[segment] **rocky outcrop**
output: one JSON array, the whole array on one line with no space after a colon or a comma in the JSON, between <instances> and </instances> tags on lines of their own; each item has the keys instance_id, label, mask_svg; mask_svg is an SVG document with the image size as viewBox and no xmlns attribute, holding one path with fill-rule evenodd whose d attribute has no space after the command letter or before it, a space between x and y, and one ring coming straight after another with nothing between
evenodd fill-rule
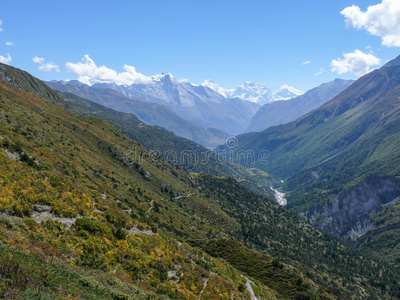
<instances>
[{"instance_id":1,"label":"rocky outcrop","mask_svg":"<svg viewBox=\"0 0 400 300\"><path fill-rule=\"evenodd\" d=\"M345 240L354 240L369 230L375 227L370 215L379 213L384 206L400 196L400 180L392 176L386 176L370 175L361 183L352 187L338 196L324 203L315 206L300 214L313 224L319 228L330 234Z\"/></svg>"},{"instance_id":2,"label":"rocky outcrop","mask_svg":"<svg viewBox=\"0 0 400 300\"><path fill-rule=\"evenodd\" d=\"M52 207L51 206L43 205L34 205L33 208L34 211L40 213L50 212L52 209Z\"/></svg>"}]
</instances>

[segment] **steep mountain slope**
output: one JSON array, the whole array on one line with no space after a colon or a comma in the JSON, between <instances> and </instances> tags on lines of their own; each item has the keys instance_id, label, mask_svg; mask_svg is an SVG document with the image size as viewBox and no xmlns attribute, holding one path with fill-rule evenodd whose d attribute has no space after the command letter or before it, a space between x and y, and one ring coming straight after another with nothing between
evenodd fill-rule
<instances>
[{"instance_id":1,"label":"steep mountain slope","mask_svg":"<svg viewBox=\"0 0 400 300\"><path fill-rule=\"evenodd\" d=\"M158 160L158 164L142 158L139 165L132 157L127 163L123 158L123 153L134 147L139 151L145 150L125 137L119 131L100 119L84 119L31 95L1 84L0 88L2 117L1 126L0 180L1 184L0 202L1 218L0 224L1 256L1 296L9 299L46 297L104 299L141 299L156 298L163 294L176 298L191 299L203 292L204 298L211 298L219 292L229 294L233 293L235 298L250 297L245 289L239 290L239 285L244 284L240 274L227 264L212 258L187 245L179 244L176 239L154 234L156 227L150 230L151 219L168 221L168 203L163 204L162 197L168 198L173 191L168 182L186 185L191 177L177 168ZM177 229L182 230L191 222L189 218L182 224L175 203L174 218ZM259 283L262 295L273 297L275 293ZM146 212L154 217L146 221ZM204 286L202 278L210 282ZM196 229L205 225L196 224Z\"/></svg>"},{"instance_id":2,"label":"steep mountain slope","mask_svg":"<svg viewBox=\"0 0 400 300\"><path fill-rule=\"evenodd\" d=\"M270 127L291 122L309 112L319 107L333 98L353 83L353 80L345 80L337 79L331 82L325 83L308 91L304 94L286 101L279 101L262 106L252 119L247 131L250 132L257 132L262 131Z\"/></svg>"},{"instance_id":3,"label":"steep mountain slope","mask_svg":"<svg viewBox=\"0 0 400 300\"><path fill-rule=\"evenodd\" d=\"M42 82L28 73L22 70L14 68L8 65L0 63L0 81L39 96L42 98L54 103L61 105L65 104L65 101L57 93Z\"/></svg>"},{"instance_id":4,"label":"steep mountain slope","mask_svg":"<svg viewBox=\"0 0 400 300\"><path fill-rule=\"evenodd\" d=\"M385 257L390 262L395 265L400 266L400 209L399 196L396 199L384 205L382 210L377 214L371 216L374 227L361 236L353 242L355 246L367 252L379 255L381 257Z\"/></svg>"},{"instance_id":5,"label":"steep mountain slope","mask_svg":"<svg viewBox=\"0 0 400 300\"><path fill-rule=\"evenodd\" d=\"M368 175L361 183L354 186L327 202L322 203L313 207L302 214L305 218L310 220L317 226L330 234L346 240L355 240L369 230L374 228L375 224L373 220L373 215L381 212L386 207L391 205L392 201L400 195L400 180L392 176L386 176Z\"/></svg>"},{"instance_id":6,"label":"steep mountain slope","mask_svg":"<svg viewBox=\"0 0 400 300\"><path fill-rule=\"evenodd\" d=\"M258 109L259 105L238 99L228 99L215 91L207 87L177 80L172 74L167 73L154 76L151 77L150 81L145 83L139 82L127 86L105 83L96 83L92 87L110 88L119 92L130 98L133 98L143 102L157 103L166 106L181 117L203 128L216 128L224 132L231 134L236 134L244 132L248 125L252 117Z\"/></svg>"},{"instance_id":7,"label":"steep mountain slope","mask_svg":"<svg viewBox=\"0 0 400 300\"><path fill-rule=\"evenodd\" d=\"M392 193L386 189L385 180L380 181L384 185L372 187L370 193L362 194L358 197L349 197L345 195L354 186L365 181L369 173L374 173L378 176L395 176L400 175L400 104L399 100L400 88L400 66L392 62L387 65L364 76L326 104L291 123L270 128L262 132L242 135L238 137L238 147L232 150L234 154L241 150L252 150L256 154L263 150L269 150L269 164L255 163L257 167L281 179L285 179L285 188L291 192L287 194L288 207L298 212L319 211L318 207L313 207L322 203L322 207L333 207L312 218L314 224L322 224L339 222L344 230L349 223L355 226L347 230L362 233L368 229L378 225L363 222L369 213L379 213L387 203L399 196L398 192ZM350 219L345 221L339 219L335 220L335 215L344 213L351 203L339 207L339 212L331 205L340 198L365 204L363 214L349 214ZM369 197L373 198L380 189L386 196L378 197L377 206L368 204Z\"/></svg>"},{"instance_id":8,"label":"steep mountain slope","mask_svg":"<svg viewBox=\"0 0 400 300\"><path fill-rule=\"evenodd\" d=\"M68 92L90 100L115 110L134 114L142 121L150 125L155 125L163 127L173 132L178 135L194 141L208 148L212 148L219 143L224 142L228 135L220 130L209 128L207 129L199 127L194 124L187 121L180 117L165 106L155 103L150 102L148 103L129 98L114 90L109 88L91 87L76 81L67 83L54 81L46 83L53 89L60 91Z\"/></svg>"},{"instance_id":9,"label":"steep mountain slope","mask_svg":"<svg viewBox=\"0 0 400 300\"><path fill-rule=\"evenodd\" d=\"M243 186L262 195L273 198L274 194L270 188L276 185L276 180L261 170L255 169L248 169L240 165L231 163L216 156L216 154L202 146L192 141L180 137L160 127L147 125L142 122L134 115L115 111L90 101L69 93L63 92L59 92L61 96L65 99L73 110L85 116L98 117L108 121L113 124L129 137L135 140L145 147L154 151L154 155L161 155L164 159L182 167L189 171L198 173L202 172L234 178Z\"/></svg>"},{"instance_id":10,"label":"steep mountain slope","mask_svg":"<svg viewBox=\"0 0 400 300\"><path fill-rule=\"evenodd\" d=\"M4 84L0 84L0 133L1 139L0 162L0 209L3 213L0 224L2 293L20 294L24 293L32 298L34 293L54 298L58 297L106 299L158 298L187 299L249 299L251 286L241 274L250 278L259 299L305 299L309 298L332 299L391 299L399 297L397 284L400 277L396 270L387 265L353 250L341 242L331 238L280 206L239 186L233 179L192 174L157 157L151 157L151 152L130 139L109 123L97 118L86 118L25 92ZM248 268L248 258L266 273L258 274ZM208 254L192 246L209 243ZM225 258L231 265L217 257ZM245 245L259 252L250 251ZM9 278L21 278L15 282Z\"/></svg>"}]
</instances>

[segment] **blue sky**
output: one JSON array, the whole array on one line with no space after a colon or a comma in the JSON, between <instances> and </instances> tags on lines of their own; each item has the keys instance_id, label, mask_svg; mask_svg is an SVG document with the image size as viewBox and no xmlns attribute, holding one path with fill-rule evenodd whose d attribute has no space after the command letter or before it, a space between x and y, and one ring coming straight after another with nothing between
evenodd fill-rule
<instances>
[{"instance_id":1,"label":"blue sky","mask_svg":"<svg viewBox=\"0 0 400 300\"><path fill-rule=\"evenodd\" d=\"M99 66L104 65L121 73L125 64L134 66L138 72L148 75L168 72L197 84L208 78L225 88L231 88L245 81L264 83L274 89L283 84L288 84L300 89L305 90L336 78L356 78L359 74L332 72L331 62L357 50L380 59L382 64L400 54L398 42L386 42L386 46L382 45L383 39L391 29L380 28L375 35L369 33L366 25L356 23L357 19L353 19L353 26L345 27L345 16L341 14L342 10L353 5L359 6L362 12L369 6L380 4L382 0L291 1L287 0L273 1L154 1L26 1L14 0L1 7L0 56L7 59L9 54L12 59L9 64L24 69L43 80L60 79L75 79L77 75L67 70L66 62L78 63L86 54ZM33 62L35 56L45 59ZM6 46L5 42L12 42L13 46ZM400 22L390 26L396 29ZM54 65L44 65L50 62ZM383 0L391 2L396 0Z\"/></svg>"}]
</instances>

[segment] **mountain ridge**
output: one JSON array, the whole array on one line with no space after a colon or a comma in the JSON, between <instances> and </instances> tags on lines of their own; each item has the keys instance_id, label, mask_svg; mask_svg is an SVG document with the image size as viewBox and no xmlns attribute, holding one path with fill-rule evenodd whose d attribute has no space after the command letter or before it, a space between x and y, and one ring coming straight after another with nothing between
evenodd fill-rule
<instances>
[{"instance_id":1,"label":"mountain ridge","mask_svg":"<svg viewBox=\"0 0 400 300\"><path fill-rule=\"evenodd\" d=\"M163 127L175 133L180 136L187 138L199 143L208 148L213 148L218 142L224 142L228 134L212 128L207 129L201 128L183 119L163 105L155 103L149 103L143 102L127 97L115 90L110 88L101 88L91 87L78 81L73 81L68 84L61 82L52 81L46 83L51 87L56 90L68 92L103 105L109 108L129 113L133 113L144 122L150 125L155 125Z\"/></svg>"},{"instance_id":2,"label":"mountain ridge","mask_svg":"<svg viewBox=\"0 0 400 300\"><path fill-rule=\"evenodd\" d=\"M353 83L355 81L349 80L334 79L336 80L318 86L297 97L284 101L279 101L263 105L253 117L247 130L247 132L257 132L262 131L270 127L283 124L288 123L319 107L331 99Z\"/></svg>"},{"instance_id":3,"label":"mountain ridge","mask_svg":"<svg viewBox=\"0 0 400 300\"><path fill-rule=\"evenodd\" d=\"M130 85L119 85L111 83L97 83L92 85L92 87L110 88L115 90L130 98L134 98L142 102L151 102L160 104L165 106L184 119L195 124L200 127L209 128L209 127L218 129L229 134L237 134L244 131L253 116L258 108L257 104L252 103L234 98L230 99L205 86L193 84L178 80L171 74L167 73L151 77L151 81L147 83L134 83Z\"/></svg>"},{"instance_id":4,"label":"mountain ridge","mask_svg":"<svg viewBox=\"0 0 400 300\"><path fill-rule=\"evenodd\" d=\"M242 100L251 102L263 105L277 101L288 100L305 93L297 89L288 85L282 85L279 89L275 91L271 91L265 84L255 83L247 81L233 89L225 89L210 80L206 80L201 84L214 90L218 93L228 98L238 98Z\"/></svg>"}]
</instances>

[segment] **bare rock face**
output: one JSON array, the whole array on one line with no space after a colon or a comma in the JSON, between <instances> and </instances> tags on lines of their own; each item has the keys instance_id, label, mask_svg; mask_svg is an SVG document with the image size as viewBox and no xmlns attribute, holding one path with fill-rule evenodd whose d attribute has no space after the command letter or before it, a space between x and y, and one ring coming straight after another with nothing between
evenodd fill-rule
<instances>
[{"instance_id":1,"label":"bare rock face","mask_svg":"<svg viewBox=\"0 0 400 300\"><path fill-rule=\"evenodd\" d=\"M43 205L34 205L33 207L33 211L40 213L50 212L52 209L52 207L51 206Z\"/></svg>"},{"instance_id":2,"label":"bare rock face","mask_svg":"<svg viewBox=\"0 0 400 300\"><path fill-rule=\"evenodd\" d=\"M370 215L379 213L386 205L395 199L400 196L400 180L392 176L386 176L370 175L361 183L349 189L338 196L324 203L315 206L305 212L301 213L306 219L311 221L314 225L326 232L339 238L346 240L353 240L371 229L375 227Z\"/></svg>"},{"instance_id":3,"label":"bare rock face","mask_svg":"<svg viewBox=\"0 0 400 300\"><path fill-rule=\"evenodd\" d=\"M68 229L73 225L74 225L77 218L81 218L83 216L78 215L73 218L57 217L54 213L50 212L52 211L52 207L51 206L43 205L34 205L32 208L33 212L31 216L31 218L35 220L37 223L41 223L46 221L49 220L57 221L66 226L67 230Z\"/></svg>"}]
</instances>

